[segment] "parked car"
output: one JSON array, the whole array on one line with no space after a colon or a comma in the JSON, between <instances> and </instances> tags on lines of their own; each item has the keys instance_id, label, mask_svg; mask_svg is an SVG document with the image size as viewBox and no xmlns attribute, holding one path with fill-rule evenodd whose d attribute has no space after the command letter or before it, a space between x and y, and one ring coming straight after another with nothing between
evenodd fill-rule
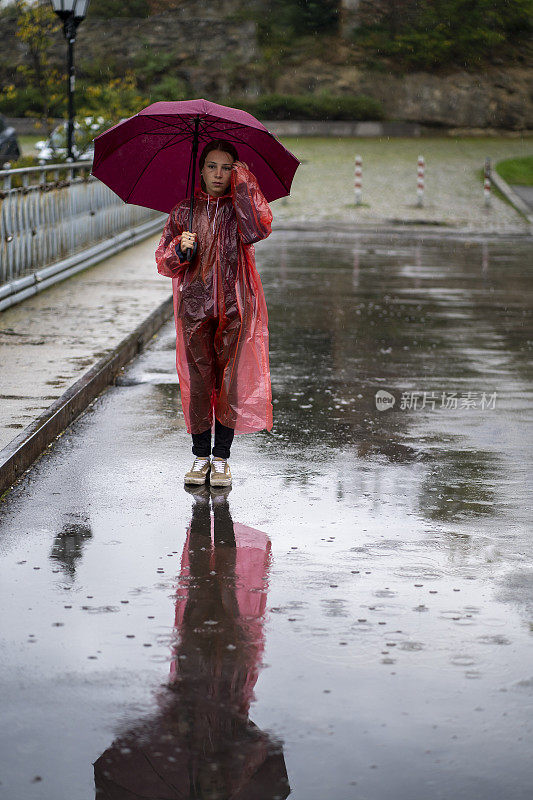
<instances>
[{"instance_id":1,"label":"parked car","mask_svg":"<svg viewBox=\"0 0 533 800\"><path fill-rule=\"evenodd\" d=\"M21 151L18 142L15 129L11 126L8 126L6 119L1 113L0 116L0 166L9 161L13 161L17 159L21 156Z\"/></svg>"},{"instance_id":2,"label":"parked car","mask_svg":"<svg viewBox=\"0 0 533 800\"><path fill-rule=\"evenodd\" d=\"M38 141L35 144L39 164L43 164L57 160L64 160L67 155L67 122L62 122L55 128L47 139ZM94 145L91 141L87 142L87 127L83 127L75 120L74 125L73 147L72 145L74 158L79 161L84 160L92 161L94 156Z\"/></svg>"}]
</instances>

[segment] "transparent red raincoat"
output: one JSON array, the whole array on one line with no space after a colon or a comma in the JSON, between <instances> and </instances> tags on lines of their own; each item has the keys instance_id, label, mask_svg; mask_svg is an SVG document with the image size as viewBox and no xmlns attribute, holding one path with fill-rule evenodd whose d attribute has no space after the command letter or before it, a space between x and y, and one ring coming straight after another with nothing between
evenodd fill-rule
<instances>
[{"instance_id":1,"label":"transparent red raincoat","mask_svg":"<svg viewBox=\"0 0 533 800\"><path fill-rule=\"evenodd\" d=\"M172 278L176 332L176 360L183 410L188 432L197 434L212 427L214 414L219 421L241 434L272 427L272 409L268 349L268 317L263 288L256 269L253 243L267 237L271 231L272 214L253 174L241 164L233 170L230 193L215 199L200 189L196 190L192 230L197 233L198 250L191 262L181 261L178 252L182 231L189 229L189 199L184 199L171 211L155 254L158 272Z\"/></svg>"}]
</instances>

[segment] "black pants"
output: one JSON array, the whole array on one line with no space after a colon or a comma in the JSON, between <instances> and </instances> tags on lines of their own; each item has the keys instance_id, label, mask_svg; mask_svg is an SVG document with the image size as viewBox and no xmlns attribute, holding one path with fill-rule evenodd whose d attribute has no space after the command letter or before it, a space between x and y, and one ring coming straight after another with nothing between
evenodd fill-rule
<instances>
[{"instance_id":1,"label":"black pants","mask_svg":"<svg viewBox=\"0 0 533 800\"><path fill-rule=\"evenodd\" d=\"M234 436L234 429L224 425L215 418L215 439L212 451L213 456L228 459L230 455L230 450ZM206 458L211 454L211 428L199 434L192 434L193 444L192 451L195 456Z\"/></svg>"}]
</instances>

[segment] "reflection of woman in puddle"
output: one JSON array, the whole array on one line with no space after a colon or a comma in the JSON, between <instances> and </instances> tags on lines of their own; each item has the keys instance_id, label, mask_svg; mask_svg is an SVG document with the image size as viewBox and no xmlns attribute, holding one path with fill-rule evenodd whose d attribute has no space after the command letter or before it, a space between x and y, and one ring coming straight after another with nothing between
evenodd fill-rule
<instances>
[{"instance_id":1,"label":"reflection of woman in puddle","mask_svg":"<svg viewBox=\"0 0 533 800\"><path fill-rule=\"evenodd\" d=\"M264 645L262 623L266 603L267 577L270 543L265 534L232 522L226 495L213 497L213 520L210 511L208 490L199 486L183 554L176 604L176 641L169 685L159 699L160 709L157 716L121 736L94 764L98 800L125 800L131 798L176 798L206 800L268 800L288 797L289 789L281 746L247 719Z\"/></svg>"}]
</instances>

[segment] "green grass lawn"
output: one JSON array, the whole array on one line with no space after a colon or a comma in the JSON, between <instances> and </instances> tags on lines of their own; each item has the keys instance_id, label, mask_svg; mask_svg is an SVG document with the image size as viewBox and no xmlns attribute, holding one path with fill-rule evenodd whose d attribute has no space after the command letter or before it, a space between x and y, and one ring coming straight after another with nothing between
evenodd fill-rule
<instances>
[{"instance_id":1,"label":"green grass lawn","mask_svg":"<svg viewBox=\"0 0 533 800\"><path fill-rule=\"evenodd\" d=\"M509 184L514 185L533 186L533 156L506 159L497 163L496 169L499 175Z\"/></svg>"}]
</instances>

